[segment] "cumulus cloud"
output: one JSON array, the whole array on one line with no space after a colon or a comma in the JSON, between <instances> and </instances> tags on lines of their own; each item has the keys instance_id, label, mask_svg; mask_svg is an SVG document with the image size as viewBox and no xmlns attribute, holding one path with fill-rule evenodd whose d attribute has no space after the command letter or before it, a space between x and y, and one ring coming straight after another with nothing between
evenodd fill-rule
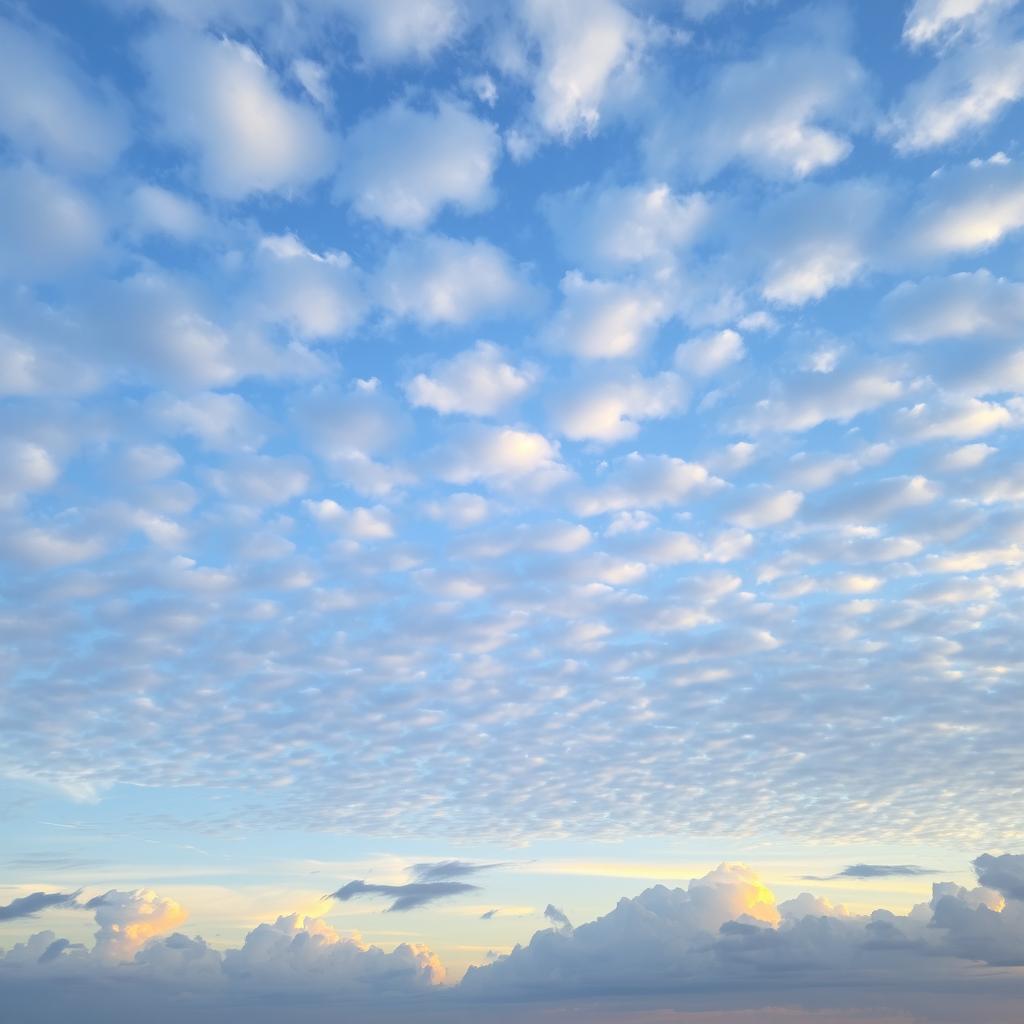
<instances>
[{"instance_id":1,"label":"cumulus cloud","mask_svg":"<svg viewBox=\"0 0 1024 1024\"><path fill-rule=\"evenodd\" d=\"M376 219L394 228L417 229L425 228L446 205L453 205L464 211L476 211L489 204L492 196L490 182L501 150L496 128L449 101L441 101L435 110L420 110L400 101L358 123L344 140L339 174L335 188L336 197L350 202L362 217Z\"/></svg>"},{"instance_id":2,"label":"cumulus cloud","mask_svg":"<svg viewBox=\"0 0 1024 1024\"><path fill-rule=\"evenodd\" d=\"M533 385L538 375L537 367L527 362L517 366L505 361L505 353L498 345L479 340L474 347L436 365L430 374L421 373L412 378L405 388L408 399L415 406L429 407L442 414L461 413L485 416L494 414L526 394Z\"/></svg>"},{"instance_id":3,"label":"cumulus cloud","mask_svg":"<svg viewBox=\"0 0 1024 1024\"><path fill-rule=\"evenodd\" d=\"M926 44L947 44L953 38L980 26L986 26L992 17L1013 6L1016 0L915 0L906 14L903 32L904 40L914 48Z\"/></svg>"},{"instance_id":4,"label":"cumulus cloud","mask_svg":"<svg viewBox=\"0 0 1024 1024\"><path fill-rule=\"evenodd\" d=\"M866 78L865 71L847 50L843 28L827 16L811 17L804 11L804 24L795 23L769 42L757 57L718 66L704 90L685 101L656 130L648 153L655 166L680 164L703 180L710 179L733 163L742 163L771 178L800 179L845 160L852 147L848 131L857 114Z\"/></svg>"},{"instance_id":5,"label":"cumulus cloud","mask_svg":"<svg viewBox=\"0 0 1024 1024\"><path fill-rule=\"evenodd\" d=\"M71 58L63 41L33 25L3 18L0 24L0 131L25 154L86 171L103 171L113 164L128 141L128 121L124 103L109 86L91 80Z\"/></svg>"},{"instance_id":6,"label":"cumulus cloud","mask_svg":"<svg viewBox=\"0 0 1024 1024\"><path fill-rule=\"evenodd\" d=\"M640 421L665 418L681 410L686 400L686 393L681 377L671 372L664 372L646 379L637 373L581 382L559 396L553 420L560 433L572 440L589 440L612 442L634 437L640 430Z\"/></svg>"},{"instance_id":7,"label":"cumulus cloud","mask_svg":"<svg viewBox=\"0 0 1024 1024\"><path fill-rule=\"evenodd\" d=\"M173 899L160 896L148 888L129 891L112 890L91 899L85 905L86 909L94 910L99 929L96 933L94 952L99 958L119 961L129 959L151 939L173 929L184 922L187 916L183 907Z\"/></svg>"},{"instance_id":8,"label":"cumulus cloud","mask_svg":"<svg viewBox=\"0 0 1024 1024\"><path fill-rule=\"evenodd\" d=\"M427 60L457 37L465 22L464 5L458 0L422 0L412 3L407 0L383 0L369 5L357 0L334 0L332 6L351 18L357 37L361 55L368 61L388 64L410 59Z\"/></svg>"},{"instance_id":9,"label":"cumulus cloud","mask_svg":"<svg viewBox=\"0 0 1024 1024\"><path fill-rule=\"evenodd\" d=\"M151 87L152 99L168 139L189 151L196 158L201 186L216 197L239 200L251 194L303 188L324 175L332 164L335 145L313 108L284 94L277 77L256 51L247 44L169 26L146 39L142 51ZM187 77L179 73L184 65L192 70Z\"/></svg>"},{"instance_id":10,"label":"cumulus cloud","mask_svg":"<svg viewBox=\"0 0 1024 1024\"><path fill-rule=\"evenodd\" d=\"M611 359L634 355L641 349L668 315L664 300L646 284L587 279L577 271L571 271L561 280L562 306L547 328L546 339L552 347L568 352L582 359Z\"/></svg>"},{"instance_id":11,"label":"cumulus cloud","mask_svg":"<svg viewBox=\"0 0 1024 1024\"><path fill-rule=\"evenodd\" d=\"M581 515L588 516L627 509L640 509L679 504L692 495L706 493L721 486L721 481L709 473L704 466L674 457L661 455L649 455L633 452L614 462L600 480L591 488L580 492L576 500L576 507Z\"/></svg>"},{"instance_id":12,"label":"cumulus cloud","mask_svg":"<svg viewBox=\"0 0 1024 1024\"><path fill-rule=\"evenodd\" d=\"M523 269L516 266L502 250L485 240L466 241L439 235L429 235L403 241L392 248L376 278L378 300L384 308L396 317L410 319L425 327L463 324L504 313L532 302L533 292Z\"/></svg>"},{"instance_id":13,"label":"cumulus cloud","mask_svg":"<svg viewBox=\"0 0 1024 1024\"><path fill-rule=\"evenodd\" d=\"M544 491L570 478L570 472L561 460L557 445L538 433L507 427L475 426L463 431L439 452L438 473L447 482L461 485L480 480L501 487L522 487L536 491Z\"/></svg>"}]
</instances>

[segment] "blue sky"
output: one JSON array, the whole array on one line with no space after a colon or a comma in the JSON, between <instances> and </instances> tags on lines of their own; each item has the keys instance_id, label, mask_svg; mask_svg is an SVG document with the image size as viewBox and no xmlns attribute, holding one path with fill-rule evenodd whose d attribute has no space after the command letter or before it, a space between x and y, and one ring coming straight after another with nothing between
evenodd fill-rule
<instances>
[{"instance_id":1,"label":"blue sky","mask_svg":"<svg viewBox=\"0 0 1024 1024\"><path fill-rule=\"evenodd\" d=\"M852 1023L1012 1019L1024 958L1024 863L1020 819L1024 460L1024 253L1024 10L1013 0L938 0L861 4L717 0L89 0L0 6L0 804L6 824L0 890L0 988L28 1019L130 1019L155 998L170 1021L273 1001L317 1021L346 999L365 1020L514 1020L579 1013L610 1021Z\"/></svg>"}]
</instances>

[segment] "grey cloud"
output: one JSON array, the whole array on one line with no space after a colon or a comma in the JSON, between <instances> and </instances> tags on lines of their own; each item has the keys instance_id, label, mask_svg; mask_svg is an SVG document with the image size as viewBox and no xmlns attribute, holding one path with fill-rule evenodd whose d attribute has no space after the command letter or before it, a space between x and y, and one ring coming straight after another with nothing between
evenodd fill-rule
<instances>
[{"instance_id":1,"label":"grey cloud","mask_svg":"<svg viewBox=\"0 0 1024 1024\"><path fill-rule=\"evenodd\" d=\"M74 905L79 892L69 893L49 893L38 891L24 897L15 898L10 903L0 907L0 921L5 921L34 916L40 911L53 907Z\"/></svg>"},{"instance_id":2,"label":"grey cloud","mask_svg":"<svg viewBox=\"0 0 1024 1024\"><path fill-rule=\"evenodd\" d=\"M428 862L413 864L409 869L418 882L424 882L431 883L469 876L483 871L501 867L502 863L487 863L481 864L457 860L447 860L436 862Z\"/></svg>"},{"instance_id":3,"label":"grey cloud","mask_svg":"<svg viewBox=\"0 0 1024 1024\"><path fill-rule=\"evenodd\" d=\"M573 928L571 922L565 913L560 909L552 904L548 904L544 911L544 915L558 930L566 932L572 932Z\"/></svg>"},{"instance_id":4,"label":"grey cloud","mask_svg":"<svg viewBox=\"0 0 1024 1024\"><path fill-rule=\"evenodd\" d=\"M881 865L859 863L847 867L832 877L837 878L847 877L852 878L874 878L894 876L917 876L935 874L933 870L912 865Z\"/></svg>"},{"instance_id":5,"label":"grey cloud","mask_svg":"<svg viewBox=\"0 0 1024 1024\"><path fill-rule=\"evenodd\" d=\"M431 882L416 882L398 885L373 884L358 880L348 883L329 895L330 897L343 902L365 895L380 895L393 899L387 912L398 912L416 909L438 900L474 891L478 891L480 887L468 883L435 881Z\"/></svg>"},{"instance_id":6,"label":"grey cloud","mask_svg":"<svg viewBox=\"0 0 1024 1024\"><path fill-rule=\"evenodd\" d=\"M972 862L981 885L994 889L1008 899L1020 900L1024 901L1024 855L1005 854L997 856L983 854Z\"/></svg>"}]
</instances>

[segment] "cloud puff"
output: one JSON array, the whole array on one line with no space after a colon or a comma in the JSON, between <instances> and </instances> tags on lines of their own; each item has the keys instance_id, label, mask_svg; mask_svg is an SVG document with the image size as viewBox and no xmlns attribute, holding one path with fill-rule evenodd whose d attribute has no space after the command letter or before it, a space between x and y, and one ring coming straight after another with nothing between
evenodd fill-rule
<instances>
[{"instance_id":1,"label":"cloud puff","mask_svg":"<svg viewBox=\"0 0 1024 1024\"><path fill-rule=\"evenodd\" d=\"M842 28L826 16L805 18L766 43L762 53L752 59L719 65L704 89L678 106L679 111L658 125L649 147L649 156L655 166L681 164L703 180L710 179L734 162L744 163L758 173L775 178L799 179L843 161L853 147L845 129L855 119L866 79L865 71L847 50Z\"/></svg>"},{"instance_id":2,"label":"cloud puff","mask_svg":"<svg viewBox=\"0 0 1024 1024\"><path fill-rule=\"evenodd\" d=\"M526 394L536 380L538 371L534 365L527 363L517 367L503 360L505 354L499 346L479 340L474 347L436 365L430 375L421 373L412 378L405 388L408 399L415 406L427 406L442 414L465 413L476 415L492 415Z\"/></svg>"},{"instance_id":3,"label":"cloud puff","mask_svg":"<svg viewBox=\"0 0 1024 1024\"><path fill-rule=\"evenodd\" d=\"M337 198L349 201L361 216L378 220L393 228L424 229L447 204L465 211L477 211L491 202L491 178L500 153L500 142L495 127L449 101L439 101L436 110L420 110L400 101L358 123L344 140L340 170L334 191Z\"/></svg>"},{"instance_id":4,"label":"cloud puff","mask_svg":"<svg viewBox=\"0 0 1024 1024\"><path fill-rule=\"evenodd\" d=\"M88 901L85 907L94 911L99 928L95 937L95 955L111 960L127 960L151 939L173 929L184 922L187 916L183 907L171 898L158 896L153 890L139 889L131 891L111 890Z\"/></svg>"},{"instance_id":5,"label":"cloud puff","mask_svg":"<svg viewBox=\"0 0 1024 1024\"><path fill-rule=\"evenodd\" d=\"M484 240L467 241L439 235L428 235L407 240L392 248L376 277L378 300L385 310L397 317L410 319L425 327L449 324L460 325L509 311L532 303L533 293L523 269L515 265L501 249Z\"/></svg>"},{"instance_id":6,"label":"cloud puff","mask_svg":"<svg viewBox=\"0 0 1024 1024\"><path fill-rule=\"evenodd\" d=\"M368 5L358 0L334 0L332 7L345 13L352 21L357 35L360 53L369 62L392 63L410 59L427 60L458 36L465 20L463 5L459 0L418 0L414 4L404 0L382 0Z\"/></svg>"},{"instance_id":7,"label":"cloud puff","mask_svg":"<svg viewBox=\"0 0 1024 1024\"><path fill-rule=\"evenodd\" d=\"M576 500L576 507L581 515L591 516L617 510L653 508L668 504L677 504L694 494L706 493L721 486L721 481L710 474L702 465L663 455L649 455L633 452L614 462L603 477L590 489L580 492Z\"/></svg>"},{"instance_id":8,"label":"cloud puff","mask_svg":"<svg viewBox=\"0 0 1024 1024\"><path fill-rule=\"evenodd\" d=\"M195 155L202 187L217 197L239 200L253 193L303 188L324 175L329 170L336 146L312 108L285 95L273 72L251 46L228 39L219 39L177 28L165 28L147 39L142 48L153 99L167 137ZM189 76L179 74L183 65L190 68Z\"/></svg>"},{"instance_id":9,"label":"cloud puff","mask_svg":"<svg viewBox=\"0 0 1024 1024\"><path fill-rule=\"evenodd\" d=\"M439 453L438 473L445 481L461 485L480 480L502 487L523 487L537 491L544 491L568 479L571 474L561 460L557 445L538 433L507 427L491 427L475 426L462 432Z\"/></svg>"},{"instance_id":10,"label":"cloud puff","mask_svg":"<svg viewBox=\"0 0 1024 1024\"><path fill-rule=\"evenodd\" d=\"M576 271L569 271L561 281L563 302L560 310L548 326L545 337L550 345L584 359L603 359L620 358L636 354L650 338L667 316L666 306L662 298L645 284L591 280Z\"/></svg>"},{"instance_id":11,"label":"cloud puff","mask_svg":"<svg viewBox=\"0 0 1024 1024\"><path fill-rule=\"evenodd\" d=\"M90 80L73 62L53 34L39 31L39 26L20 24L5 18L0 20L0 130L24 154L87 171L101 171L113 164L128 141L128 120L123 102L109 87Z\"/></svg>"},{"instance_id":12,"label":"cloud puff","mask_svg":"<svg viewBox=\"0 0 1024 1024\"><path fill-rule=\"evenodd\" d=\"M573 440L592 440L614 442L635 436L640 430L640 420L661 419L681 410L687 397L682 380L673 372L664 372L649 378L631 374L581 382L560 396L554 414L554 422L560 433Z\"/></svg>"}]
</instances>

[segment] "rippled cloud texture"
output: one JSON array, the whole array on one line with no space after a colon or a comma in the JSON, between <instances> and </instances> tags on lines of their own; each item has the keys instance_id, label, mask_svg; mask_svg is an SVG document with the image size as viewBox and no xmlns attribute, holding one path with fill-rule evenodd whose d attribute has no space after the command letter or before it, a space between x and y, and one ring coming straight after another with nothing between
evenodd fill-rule
<instances>
[{"instance_id":1,"label":"rippled cloud texture","mask_svg":"<svg viewBox=\"0 0 1024 1024\"><path fill-rule=\"evenodd\" d=\"M469 895L529 844L717 838L797 844L888 843L831 879L916 879L978 854L979 891L939 888L925 908L847 913L810 897L777 904L744 869L726 867L677 894L657 888L574 930L558 890L528 897L566 918L512 954L467 945L474 968L449 999L456 1015L473 1000L609 998L593 1020L637 994L690 992L688 1003L626 1009L654 1021L719 1022L720 993L739 992L728 1017L803 1022L946 1020L944 1002L818 1003L802 989L932 991L950 977L1010 1000L1024 942L1019 862L1024 751L1019 732L1024 645L1024 149L1024 9L1014 0L913 0L881 4L776 0L89 0L3 6L0 35L0 810L26 838L60 808L97 807L127 835L159 825L183 836L258 837L325 834L432 843L440 873L330 878L333 914L411 910ZM388 953L303 912L247 927L244 945L184 937L180 903L109 877L108 894L28 837L4 870L3 928L26 926L4 958L3 982L27 1008L44 981L59 1020L83 984L95 1003L174 1016L169 990L193 1019L204 1002L286 1000L314 1019L325 999L417 998L444 978L423 929ZM96 914L96 947L29 928L52 909ZM270 839L254 838L236 860L250 864Z\"/></svg>"}]
</instances>

